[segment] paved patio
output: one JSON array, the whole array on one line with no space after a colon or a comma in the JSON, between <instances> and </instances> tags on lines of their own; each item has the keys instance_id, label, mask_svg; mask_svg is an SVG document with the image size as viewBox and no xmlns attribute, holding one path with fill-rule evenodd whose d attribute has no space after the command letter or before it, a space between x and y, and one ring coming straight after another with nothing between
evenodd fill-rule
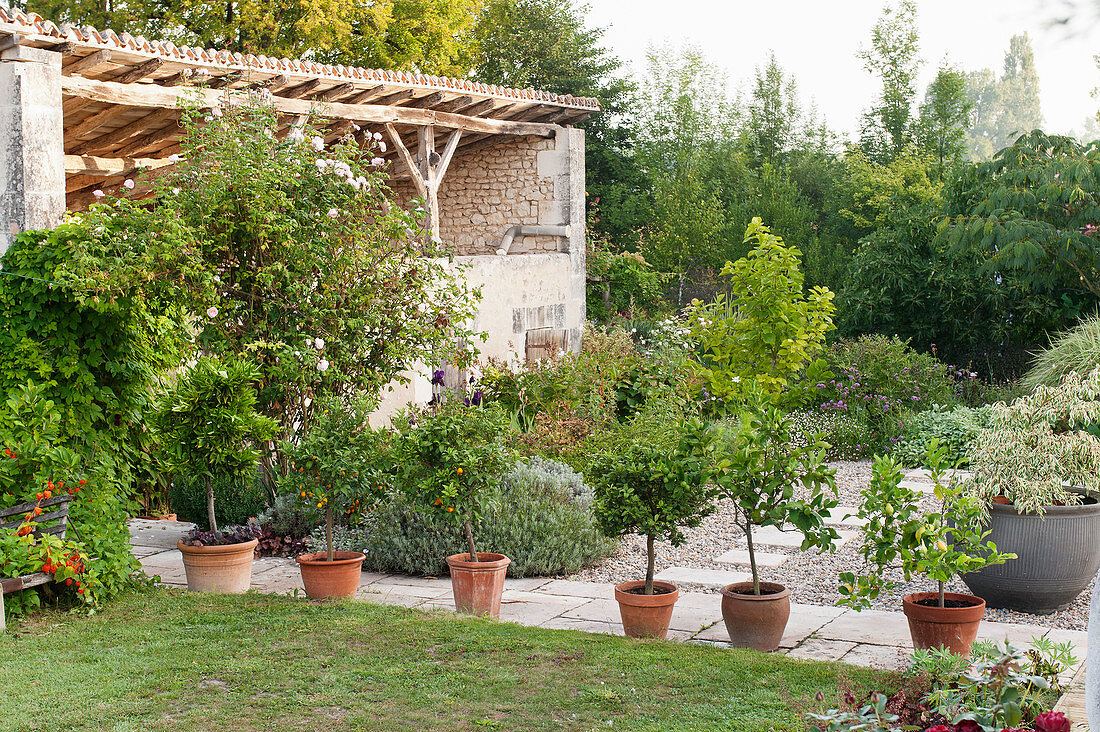
<instances>
[{"instance_id":1,"label":"paved patio","mask_svg":"<svg viewBox=\"0 0 1100 732\"><path fill-rule=\"evenodd\" d=\"M911 651L907 621L901 612L864 611L859 613L835 607L795 604L779 651L794 658L843 662L861 666L892 669L903 669ZM506 579L500 620L538 627L623 635L612 585L545 578ZM363 572L357 597L367 601L431 610L454 611L450 579ZM186 580L177 541L189 525L173 522L132 520L131 526L133 550L150 576L158 575L165 586L185 587ZM1088 634L1080 631L1050 630L1040 625L1024 625L983 621L979 637L1003 641L1007 639L1017 646L1027 646L1032 638L1047 633L1055 641L1072 641L1081 664L1072 673L1071 691L1058 706L1076 722L1084 720L1083 683ZM729 641L721 618L720 595L682 591L674 611L668 638L725 647ZM301 576L293 559L265 558L253 562L252 589L262 592L293 594L302 590ZM1088 729L1078 722L1074 730Z\"/></svg>"}]
</instances>

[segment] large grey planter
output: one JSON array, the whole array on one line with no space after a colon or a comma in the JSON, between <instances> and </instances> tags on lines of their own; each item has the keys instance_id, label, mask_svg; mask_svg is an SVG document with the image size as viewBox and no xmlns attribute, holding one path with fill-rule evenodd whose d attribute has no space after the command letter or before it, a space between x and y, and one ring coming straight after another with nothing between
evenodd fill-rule
<instances>
[{"instance_id":1,"label":"large grey planter","mask_svg":"<svg viewBox=\"0 0 1100 732\"><path fill-rule=\"evenodd\" d=\"M999 551L1016 553L1018 559L961 576L973 594L986 600L988 606L1038 614L1047 614L1064 608L1078 596L1095 576L1100 565L1100 505L1091 498L1088 503L1078 506L1047 506L1042 517L1032 513L1018 514L1013 506L995 505L990 506L991 533L987 539L994 542Z\"/></svg>"}]
</instances>

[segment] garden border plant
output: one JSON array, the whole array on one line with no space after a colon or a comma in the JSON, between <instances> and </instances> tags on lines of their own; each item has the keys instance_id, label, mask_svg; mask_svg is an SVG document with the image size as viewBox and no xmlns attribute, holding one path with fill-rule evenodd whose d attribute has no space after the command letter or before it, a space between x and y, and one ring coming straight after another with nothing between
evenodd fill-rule
<instances>
[{"instance_id":1,"label":"garden border plant","mask_svg":"<svg viewBox=\"0 0 1100 732\"><path fill-rule=\"evenodd\" d=\"M903 598L903 610L908 619L914 648L944 647L967 657L985 611L985 600L971 595L945 592L945 583L958 574L1015 559L1015 554L999 553L993 542L985 540L990 532L982 523L983 508L981 500L961 487L954 478L944 484L946 450L933 440L929 445L925 460L940 510L922 513L920 506L921 494L903 484L900 464L892 457L875 457L870 485L860 492L863 500L856 516L866 522L862 530L863 540L860 550L864 563L861 573L845 572L840 573L839 603L860 611L884 591L895 588L899 584L886 578L887 569L899 566L907 582L913 574L921 574L938 583L937 592L912 593Z\"/></svg>"},{"instance_id":2,"label":"garden border plant","mask_svg":"<svg viewBox=\"0 0 1100 732\"><path fill-rule=\"evenodd\" d=\"M397 434L394 451L397 481L411 503L451 521L461 528L468 551L446 557L452 579L456 608L462 612L499 617L500 600L509 559L503 555L476 550L474 527L482 510L482 502L491 488L495 486L516 458L509 443L510 419L506 411L495 405L466 405L453 394L444 396L424 409L411 409L398 416L394 423Z\"/></svg>"},{"instance_id":3,"label":"garden border plant","mask_svg":"<svg viewBox=\"0 0 1100 732\"><path fill-rule=\"evenodd\" d=\"M226 362L214 356L204 356L178 374L176 383L161 395L154 418L165 463L172 470L184 470L203 477L206 484L208 531L195 530L176 545L183 554L189 589L228 592L246 592L250 583L253 550L257 544L258 527L217 527L213 475L219 474L233 480L253 480L260 455L254 444L272 437L276 428L274 421L257 413L255 384L260 377L260 370L251 363L240 361Z\"/></svg>"},{"instance_id":4,"label":"garden border plant","mask_svg":"<svg viewBox=\"0 0 1100 732\"><path fill-rule=\"evenodd\" d=\"M696 418L684 423L674 449L647 443L644 432L622 450L609 450L597 460L592 470L595 482L595 514L602 529L611 537L637 533L646 537L647 566L645 580L620 583L614 588L625 633L632 637L665 637L679 591L674 584L655 580L656 539L665 537L674 547L684 542L681 527L698 525L702 519L714 511L714 452L718 430Z\"/></svg>"}]
</instances>

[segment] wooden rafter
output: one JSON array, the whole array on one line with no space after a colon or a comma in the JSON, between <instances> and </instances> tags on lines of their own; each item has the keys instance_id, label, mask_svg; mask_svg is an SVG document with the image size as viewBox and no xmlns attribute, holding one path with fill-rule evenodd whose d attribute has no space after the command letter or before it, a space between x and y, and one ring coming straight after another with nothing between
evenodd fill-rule
<instances>
[{"instance_id":1,"label":"wooden rafter","mask_svg":"<svg viewBox=\"0 0 1100 732\"><path fill-rule=\"evenodd\" d=\"M122 73L112 80L118 83L131 83L137 81L150 75L159 69L163 65L164 61L161 57L155 57L139 65Z\"/></svg>"},{"instance_id":2,"label":"wooden rafter","mask_svg":"<svg viewBox=\"0 0 1100 732\"><path fill-rule=\"evenodd\" d=\"M421 108L432 107L445 99L445 92L438 91L431 94L413 99L403 106L411 108Z\"/></svg>"},{"instance_id":3,"label":"wooden rafter","mask_svg":"<svg viewBox=\"0 0 1100 732\"><path fill-rule=\"evenodd\" d=\"M317 101L334 101L355 89L354 85L349 83L345 83L336 86L316 94L313 98Z\"/></svg>"},{"instance_id":4,"label":"wooden rafter","mask_svg":"<svg viewBox=\"0 0 1100 732\"><path fill-rule=\"evenodd\" d=\"M97 113L93 114L86 118L78 124L66 130L66 136L70 139L74 140L83 136L91 133L111 120L129 113L133 111L134 107L122 106L110 106Z\"/></svg>"},{"instance_id":5,"label":"wooden rafter","mask_svg":"<svg viewBox=\"0 0 1100 732\"><path fill-rule=\"evenodd\" d=\"M100 154L114 151L128 142L140 136L148 134L150 130L156 130L157 126L168 120L175 121L179 111L172 109L159 109L132 123L87 142L81 142L75 145L69 152L73 154ZM178 135L179 130L175 123L170 125Z\"/></svg>"},{"instance_id":6,"label":"wooden rafter","mask_svg":"<svg viewBox=\"0 0 1100 732\"><path fill-rule=\"evenodd\" d=\"M79 74L90 70L107 62L111 59L111 54L109 50L105 49L101 49L77 60L62 69L64 74Z\"/></svg>"},{"instance_id":7,"label":"wooden rafter","mask_svg":"<svg viewBox=\"0 0 1100 732\"><path fill-rule=\"evenodd\" d=\"M321 83L319 79L310 79L289 89L284 89L279 92L279 96L290 99L300 98L314 91Z\"/></svg>"}]
</instances>

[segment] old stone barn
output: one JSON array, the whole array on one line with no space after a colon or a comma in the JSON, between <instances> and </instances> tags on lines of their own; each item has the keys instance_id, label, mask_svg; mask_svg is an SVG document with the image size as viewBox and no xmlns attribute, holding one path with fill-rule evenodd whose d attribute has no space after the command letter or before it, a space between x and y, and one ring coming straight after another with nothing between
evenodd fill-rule
<instances>
[{"instance_id":1,"label":"old stone barn","mask_svg":"<svg viewBox=\"0 0 1100 732\"><path fill-rule=\"evenodd\" d=\"M420 196L426 201L428 233L453 246L472 283L484 286L476 327L490 336L482 351L489 356L538 357L558 348L578 349L585 316L585 172L583 131L572 126L600 109L596 100L498 87L453 79L192 48L44 20L38 16L0 7L0 254L20 230L57 226L67 211L79 212L92 203L94 189L112 191L134 174L171 165L170 156L179 150L181 100L203 94L212 108L234 91L270 90L285 134L312 114L324 118L331 143L358 125L364 134L381 133L388 144L387 163L395 193L402 204ZM425 399L430 385L418 378L394 400ZM196 75L207 80L202 89L182 85Z\"/></svg>"}]
</instances>

